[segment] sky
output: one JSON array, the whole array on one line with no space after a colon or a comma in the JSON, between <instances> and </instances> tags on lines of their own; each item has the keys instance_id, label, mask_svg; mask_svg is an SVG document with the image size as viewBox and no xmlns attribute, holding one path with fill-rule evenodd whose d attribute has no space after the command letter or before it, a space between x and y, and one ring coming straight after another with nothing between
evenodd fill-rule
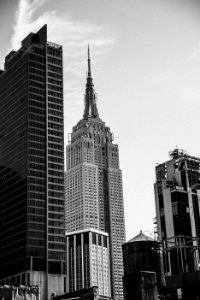
<instances>
[{"instance_id":1,"label":"sky","mask_svg":"<svg viewBox=\"0 0 200 300\"><path fill-rule=\"evenodd\" d=\"M200 142L199 138L200 122L200 0L194 0L20 0L0 0L0 34L1 38L0 57L0 68L4 69L4 58L10 51L19 49L21 41L31 32L37 32L43 25L47 23L49 41L63 45L64 72L65 146L68 142L68 133L72 132L72 127L82 118L84 107L84 99L87 65L87 45L90 45L92 72L95 88L98 98L97 104L100 117L111 129L114 134L115 142L119 145L120 165L123 176L123 189L125 214L126 236L127 241L138 234L140 230L152 236L154 229L153 219L155 215L154 190L155 174L155 165L169 160L169 151L177 147L186 150L189 154L200 157Z\"/></svg>"}]
</instances>

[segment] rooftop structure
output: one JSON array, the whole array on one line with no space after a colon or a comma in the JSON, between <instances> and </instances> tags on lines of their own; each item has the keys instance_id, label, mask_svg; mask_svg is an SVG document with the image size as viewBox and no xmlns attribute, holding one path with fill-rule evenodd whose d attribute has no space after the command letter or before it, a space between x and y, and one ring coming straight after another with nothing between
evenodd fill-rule
<instances>
[{"instance_id":1,"label":"rooftop structure","mask_svg":"<svg viewBox=\"0 0 200 300\"><path fill-rule=\"evenodd\" d=\"M84 288L88 288L94 286L98 286L98 293L103 296L109 297L111 296L110 279L109 239L107 233L97 230L95 230L90 228L69 233L66 235L67 247L67 281L68 291L71 292L75 290L79 290Z\"/></svg>"}]
</instances>

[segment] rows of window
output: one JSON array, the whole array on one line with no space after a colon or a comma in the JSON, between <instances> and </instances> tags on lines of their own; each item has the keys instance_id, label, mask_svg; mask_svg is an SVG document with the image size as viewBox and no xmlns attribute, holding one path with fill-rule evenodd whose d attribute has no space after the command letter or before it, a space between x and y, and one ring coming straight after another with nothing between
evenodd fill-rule
<instances>
[{"instance_id":1,"label":"rows of window","mask_svg":"<svg viewBox=\"0 0 200 300\"><path fill-rule=\"evenodd\" d=\"M48 184L48 187L50 190L63 191L63 185L53 184Z\"/></svg>"},{"instance_id":2,"label":"rows of window","mask_svg":"<svg viewBox=\"0 0 200 300\"><path fill-rule=\"evenodd\" d=\"M52 115L52 116L63 117L63 112L61 110L59 111L52 109L48 109L48 113Z\"/></svg>"},{"instance_id":3,"label":"rows of window","mask_svg":"<svg viewBox=\"0 0 200 300\"><path fill-rule=\"evenodd\" d=\"M57 136L57 137L61 137L63 141L63 136L64 136L63 132L55 130L52 130L48 129L48 135Z\"/></svg>"},{"instance_id":4,"label":"rows of window","mask_svg":"<svg viewBox=\"0 0 200 300\"><path fill-rule=\"evenodd\" d=\"M29 230L29 236L32 238L36 238L45 239L46 238L46 234L45 231L38 230L32 231L34 230Z\"/></svg>"},{"instance_id":5,"label":"rows of window","mask_svg":"<svg viewBox=\"0 0 200 300\"><path fill-rule=\"evenodd\" d=\"M63 147L64 149L64 147L65 146L61 145L54 143L56 144L52 143L48 143L48 147L52 149L61 150L59 151L64 151Z\"/></svg>"},{"instance_id":6,"label":"rows of window","mask_svg":"<svg viewBox=\"0 0 200 300\"><path fill-rule=\"evenodd\" d=\"M48 90L48 95L55 98L62 99L63 97L61 90L60 92L53 91L55 90L51 91L53 90Z\"/></svg>"},{"instance_id":7,"label":"rows of window","mask_svg":"<svg viewBox=\"0 0 200 300\"><path fill-rule=\"evenodd\" d=\"M57 175L54 177L49 176L49 180L48 178L49 182L50 182L58 184L63 184L64 183L64 179L62 178L58 178L56 177Z\"/></svg>"},{"instance_id":8,"label":"rows of window","mask_svg":"<svg viewBox=\"0 0 200 300\"><path fill-rule=\"evenodd\" d=\"M49 241L52 242L64 243L65 242L65 238L60 236L49 235L48 238Z\"/></svg>"},{"instance_id":9,"label":"rows of window","mask_svg":"<svg viewBox=\"0 0 200 300\"><path fill-rule=\"evenodd\" d=\"M38 141L36 142L37 141L33 142L30 141L28 144L29 147L35 149L46 150L46 145L44 144L40 144L42 143Z\"/></svg>"},{"instance_id":10,"label":"rows of window","mask_svg":"<svg viewBox=\"0 0 200 300\"><path fill-rule=\"evenodd\" d=\"M35 156L31 155L28 157L29 158L27 159L33 163L45 164L46 162L46 160L45 156ZM36 179L32 180L30 178L29 182L35 183L36 181ZM39 183L38 181L37 183Z\"/></svg>"},{"instance_id":11,"label":"rows of window","mask_svg":"<svg viewBox=\"0 0 200 300\"><path fill-rule=\"evenodd\" d=\"M49 72L48 70L47 74L48 76L48 80L50 80L50 78L53 78L57 80L55 81L59 80L62 81L62 74L60 74L53 72ZM52 81L48 81L52 83L54 83ZM62 70L61 68L60 71Z\"/></svg>"},{"instance_id":12,"label":"rows of window","mask_svg":"<svg viewBox=\"0 0 200 300\"><path fill-rule=\"evenodd\" d=\"M48 116L48 121L50 121L54 123L54 122L57 123L62 123L63 125L63 119L61 118L56 117L52 116Z\"/></svg>"},{"instance_id":13,"label":"rows of window","mask_svg":"<svg viewBox=\"0 0 200 300\"><path fill-rule=\"evenodd\" d=\"M56 104L53 102L54 103L48 102L48 108L52 109L51 110L50 112L52 112L52 110L56 110L62 112L63 112L63 108L62 105L58 104L60 103Z\"/></svg>"},{"instance_id":14,"label":"rows of window","mask_svg":"<svg viewBox=\"0 0 200 300\"><path fill-rule=\"evenodd\" d=\"M62 58L62 51L59 49L54 48L50 47L48 47L47 50L48 55L50 55L60 58Z\"/></svg>"},{"instance_id":15,"label":"rows of window","mask_svg":"<svg viewBox=\"0 0 200 300\"><path fill-rule=\"evenodd\" d=\"M29 77L30 83L33 81L37 81L45 84L45 75L44 77L45 73L41 75L37 72L36 72L33 74L29 72Z\"/></svg>"},{"instance_id":16,"label":"rows of window","mask_svg":"<svg viewBox=\"0 0 200 300\"><path fill-rule=\"evenodd\" d=\"M46 211L45 213L45 208L44 207L42 208L32 207L28 207L28 213L31 214L41 215L45 215Z\"/></svg>"},{"instance_id":17,"label":"rows of window","mask_svg":"<svg viewBox=\"0 0 200 300\"><path fill-rule=\"evenodd\" d=\"M45 223L46 219L46 217L44 216L33 215L31 214L29 215L28 213L28 221L31 222L41 223Z\"/></svg>"},{"instance_id":18,"label":"rows of window","mask_svg":"<svg viewBox=\"0 0 200 300\"><path fill-rule=\"evenodd\" d=\"M48 201L49 204L58 205L59 205L63 206L64 204L64 199L60 200L60 199L53 198L49 198Z\"/></svg>"},{"instance_id":19,"label":"rows of window","mask_svg":"<svg viewBox=\"0 0 200 300\"><path fill-rule=\"evenodd\" d=\"M43 129L41 130L45 130L46 126L45 123L37 122L29 121L28 125L29 123L29 127ZM31 132L32 129L31 128L29 132ZM34 131L33 132L34 134Z\"/></svg>"},{"instance_id":20,"label":"rows of window","mask_svg":"<svg viewBox=\"0 0 200 300\"><path fill-rule=\"evenodd\" d=\"M55 75L55 73L62 74L62 67L59 67L54 65L48 64L48 71L52 71Z\"/></svg>"},{"instance_id":21,"label":"rows of window","mask_svg":"<svg viewBox=\"0 0 200 300\"><path fill-rule=\"evenodd\" d=\"M33 69L46 70L43 68L45 68L44 64L38 62L32 61L29 62L29 66L31 69L35 68Z\"/></svg>"},{"instance_id":22,"label":"rows of window","mask_svg":"<svg viewBox=\"0 0 200 300\"><path fill-rule=\"evenodd\" d=\"M44 97L38 96L42 98L40 99L34 99L36 95L31 95L29 102L29 106L31 107L35 107L39 108L46 109L46 103L45 103L43 98Z\"/></svg>"},{"instance_id":23,"label":"rows of window","mask_svg":"<svg viewBox=\"0 0 200 300\"><path fill-rule=\"evenodd\" d=\"M45 77L45 68L44 70L43 65L41 69L39 69L35 68L30 65L29 66L29 73L30 75L35 74L37 74L37 76Z\"/></svg>"},{"instance_id":24,"label":"rows of window","mask_svg":"<svg viewBox=\"0 0 200 300\"><path fill-rule=\"evenodd\" d=\"M60 165L56 163L48 163L48 168L50 168L56 170L63 170L64 172L64 165Z\"/></svg>"},{"instance_id":25,"label":"rows of window","mask_svg":"<svg viewBox=\"0 0 200 300\"><path fill-rule=\"evenodd\" d=\"M66 234L65 233L64 229L60 229L56 228L48 227L48 233L53 234L62 235Z\"/></svg>"},{"instance_id":26,"label":"rows of window","mask_svg":"<svg viewBox=\"0 0 200 300\"><path fill-rule=\"evenodd\" d=\"M43 239L39 238L41 239L35 238L36 239L32 238L28 238L27 243L30 247L30 245L34 246L32 245L37 246L44 247L46 243L45 239Z\"/></svg>"},{"instance_id":27,"label":"rows of window","mask_svg":"<svg viewBox=\"0 0 200 300\"><path fill-rule=\"evenodd\" d=\"M46 61L45 60L45 56L41 54L41 55L36 54L32 53L29 53L29 61L30 65L35 62L45 65Z\"/></svg>"},{"instance_id":28,"label":"rows of window","mask_svg":"<svg viewBox=\"0 0 200 300\"><path fill-rule=\"evenodd\" d=\"M40 156L43 157L41 156L45 157L46 154L45 149L35 149L29 148L28 151L29 156L30 155Z\"/></svg>"},{"instance_id":29,"label":"rows of window","mask_svg":"<svg viewBox=\"0 0 200 300\"><path fill-rule=\"evenodd\" d=\"M56 227L60 228L64 228L63 221L55 220L57 221L53 220L49 220L48 222L48 226Z\"/></svg>"},{"instance_id":30,"label":"rows of window","mask_svg":"<svg viewBox=\"0 0 200 300\"><path fill-rule=\"evenodd\" d=\"M50 249L59 250L63 250L64 252L65 248L65 245L50 243L48 243L48 248Z\"/></svg>"},{"instance_id":31,"label":"rows of window","mask_svg":"<svg viewBox=\"0 0 200 300\"><path fill-rule=\"evenodd\" d=\"M43 123L47 122L46 121L46 119L45 115L38 115L33 113L29 113L29 119L30 123L32 121Z\"/></svg>"},{"instance_id":32,"label":"rows of window","mask_svg":"<svg viewBox=\"0 0 200 300\"><path fill-rule=\"evenodd\" d=\"M31 95L32 99L34 96L34 94L39 95L44 97L46 93L44 89L39 89L35 87L29 86L29 92L32 93L32 97Z\"/></svg>"},{"instance_id":33,"label":"rows of window","mask_svg":"<svg viewBox=\"0 0 200 300\"><path fill-rule=\"evenodd\" d=\"M61 190L61 192L56 191L58 192L52 191L48 191L48 196L53 197L60 199L64 199L64 194Z\"/></svg>"},{"instance_id":34,"label":"rows of window","mask_svg":"<svg viewBox=\"0 0 200 300\"><path fill-rule=\"evenodd\" d=\"M54 206L50 205L48 206L48 210L51 211L62 213L63 213L63 204L65 203L62 203L62 206L56 206L58 205Z\"/></svg>"},{"instance_id":35,"label":"rows of window","mask_svg":"<svg viewBox=\"0 0 200 300\"><path fill-rule=\"evenodd\" d=\"M34 88L32 87L37 88L37 91L35 88L35 90L36 93L40 91L38 89L43 89L41 90L45 92L44 88L45 90L45 83L38 82L36 81L30 80L29 83L30 90Z\"/></svg>"},{"instance_id":36,"label":"rows of window","mask_svg":"<svg viewBox=\"0 0 200 300\"><path fill-rule=\"evenodd\" d=\"M62 66L62 60L60 59L58 59L54 57L48 56L47 60L49 64L50 63L54 65L61 66Z\"/></svg>"},{"instance_id":37,"label":"rows of window","mask_svg":"<svg viewBox=\"0 0 200 300\"><path fill-rule=\"evenodd\" d=\"M48 175L49 175L57 177L63 178L63 170L59 171L52 170L48 170Z\"/></svg>"},{"instance_id":38,"label":"rows of window","mask_svg":"<svg viewBox=\"0 0 200 300\"><path fill-rule=\"evenodd\" d=\"M56 124L52 122L48 122L48 127L53 129L58 130L62 132L63 132L63 124Z\"/></svg>"},{"instance_id":39,"label":"rows of window","mask_svg":"<svg viewBox=\"0 0 200 300\"><path fill-rule=\"evenodd\" d=\"M63 111L63 98L59 99L61 98L57 98L48 96L48 104L54 104L59 105L59 106Z\"/></svg>"},{"instance_id":40,"label":"rows of window","mask_svg":"<svg viewBox=\"0 0 200 300\"><path fill-rule=\"evenodd\" d=\"M45 201L40 201L32 200L28 200L28 206L31 207L31 206L35 207L39 207L46 208L46 205Z\"/></svg>"},{"instance_id":41,"label":"rows of window","mask_svg":"<svg viewBox=\"0 0 200 300\"><path fill-rule=\"evenodd\" d=\"M65 258L65 253L62 252L52 251L49 250L48 253L48 258L50 259L59 260L63 260L64 262Z\"/></svg>"},{"instance_id":42,"label":"rows of window","mask_svg":"<svg viewBox=\"0 0 200 300\"><path fill-rule=\"evenodd\" d=\"M54 136L50 136L48 137L48 141L53 142L57 144L63 144L63 138L61 137L57 137L55 134Z\"/></svg>"},{"instance_id":43,"label":"rows of window","mask_svg":"<svg viewBox=\"0 0 200 300\"><path fill-rule=\"evenodd\" d=\"M29 141L32 142L34 141L40 143L45 144L46 139L45 136L40 135L36 135L36 131L34 134L29 134Z\"/></svg>"},{"instance_id":44,"label":"rows of window","mask_svg":"<svg viewBox=\"0 0 200 300\"><path fill-rule=\"evenodd\" d=\"M48 89L54 91L56 91L62 93L63 90L62 87L58 86L54 84L55 85L51 84L48 84ZM50 91L48 91L49 93L50 95Z\"/></svg>"},{"instance_id":45,"label":"rows of window","mask_svg":"<svg viewBox=\"0 0 200 300\"><path fill-rule=\"evenodd\" d=\"M51 78L48 77L48 83L56 85L62 87L63 86L62 81L62 80L55 79Z\"/></svg>"},{"instance_id":46,"label":"rows of window","mask_svg":"<svg viewBox=\"0 0 200 300\"><path fill-rule=\"evenodd\" d=\"M28 194L28 198L30 199L45 200L46 200L46 194L44 193L38 193L37 191L37 193L29 191Z\"/></svg>"}]
</instances>

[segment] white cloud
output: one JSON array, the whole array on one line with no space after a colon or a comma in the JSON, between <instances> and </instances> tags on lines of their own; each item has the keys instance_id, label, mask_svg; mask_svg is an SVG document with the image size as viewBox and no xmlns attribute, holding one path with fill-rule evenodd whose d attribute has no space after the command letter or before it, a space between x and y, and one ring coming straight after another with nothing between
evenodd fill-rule
<instances>
[{"instance_id":1,"label":"white cloud","mask_svg":"<svg viewBox=\"0 0 200 300\"><path fill-rule=\"evenodd\" d=\"M39 29L38 26L41 26L45 24L39 24L39 18L35 20L33 20L33 18L35 11L39 9L40 6L45 5L43 4L49 0L41 0L43 1L37 0L19 0L19 4L18 9L15 16L14 32L12 37L11 40L11 47L15 49L20 47L20 42L29 32L30 34L30 30L33 31Z\"/></svg>"},{"instance_id":2,"label":"white cloud","mask_svg":"<svg viewBox=\"0 0 200 300\"><path fill-rule=\"evenodd\" d=\"M58 11L48 10L44 11L45 5L51 0L19 0L19 5L16 13L13 31L13 35L11 39L11 45L12 49L18 49L22 40L31 32L36 32L45 24L47 24L48 32L48 40L63 45L64 69L64 78L66 83L64 86L65 110L65 116L70 119L73 125L79 120L83 112L79 110L83 108L83 99L84 87L83 83L85 78L86 66L87 45L90 44L92 49L92 57L95 57L95 61L100 59L110 48L114 43L116 39L116 34L110 31L102 25L86 22L80 22L72 18L69 13L63 16ZM39 8L45 12L40 13Z\"/></svg>"}]
</instances>

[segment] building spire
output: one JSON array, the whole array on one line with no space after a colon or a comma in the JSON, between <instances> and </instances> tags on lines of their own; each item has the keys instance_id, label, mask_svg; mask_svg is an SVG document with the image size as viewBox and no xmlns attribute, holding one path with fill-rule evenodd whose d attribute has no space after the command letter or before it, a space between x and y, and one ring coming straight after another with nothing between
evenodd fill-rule
<instances>
[{"instance_id":1,"label":"building spire","mask_svg":"<svg viewBox=\"0 0 200 300\"><path fill-rule=\"evenodd\" d=\"M90 54L89 43L88 46L88 77L91 77L91 67L90 58Z\"/></svg>"},{"instance_id":2,"label":"building spire","mask_svg":"<svg viewBox=\"0 0 200 300\"><path fill-rule=\"evenodd\" d=\"M86 88L93 88L94 84L93 86L93 81L91 73L91 66L90 53L89 44L88 47L88 61L87 59L88 63L88 67L87 78Z\"/></svg>"},{"instance_id":3,"label":"building spire","mask_svg":"<svg viewBox=\"0 0 200 300\"><path fill-rule=\"evenodd\" d=\"M99 116L96 104L96 96L93 86L94 88L93 80L91 72L91 66L90 53L89 44L88 47L88 65L87 80L86 84L85 101L85 108L83 117L86 118L90 117L94 118L98 118Z\"/></svg>"}]
</instances>

